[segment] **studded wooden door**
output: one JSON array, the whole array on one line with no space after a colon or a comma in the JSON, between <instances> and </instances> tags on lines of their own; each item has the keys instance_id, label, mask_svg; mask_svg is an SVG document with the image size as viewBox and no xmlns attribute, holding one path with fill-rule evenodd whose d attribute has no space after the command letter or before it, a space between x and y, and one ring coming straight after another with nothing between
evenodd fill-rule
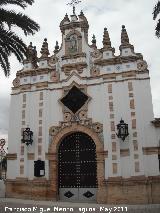
<instances>
[{"instance_id":1,"label":"studded wooden door","mask_svg":"<svg viewBox=\"0 0 160 213\"><path fill-rule=\"evenodd\" d=\"M92 201L96 201L97 181L97 173L96 150L96 146L94 142L91 137L84 133L80 132L75 132L65 137L60 144L58 154L58 172L59 194L60 200L69 201L82 201L87 202Z\"/></svg>"}]
</instances>

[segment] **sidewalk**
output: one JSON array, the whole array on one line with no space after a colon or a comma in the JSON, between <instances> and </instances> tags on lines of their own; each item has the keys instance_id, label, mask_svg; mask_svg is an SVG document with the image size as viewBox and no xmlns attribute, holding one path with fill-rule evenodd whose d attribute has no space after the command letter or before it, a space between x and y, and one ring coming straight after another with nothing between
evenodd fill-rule
<instances>
[{"instance_id":1,"label":"sidewalk","mask_svg":"<svg viewBox=\"0 0 160 213\"><path fill-rule=\"evenodd\" d=\"M100 213L115 212L140 213L160 213L160 204L148 205L118 205L112 206L114 205L95 204L91 203L90 204L86 203L76 203L60 202L44 201L24 200L18 199L4 198L0 198L0 213L22 212L26 212L42 213L46 212L50 213L59 212L63 212L86 213L91 212Z\"/></svg>"}]
</instances>

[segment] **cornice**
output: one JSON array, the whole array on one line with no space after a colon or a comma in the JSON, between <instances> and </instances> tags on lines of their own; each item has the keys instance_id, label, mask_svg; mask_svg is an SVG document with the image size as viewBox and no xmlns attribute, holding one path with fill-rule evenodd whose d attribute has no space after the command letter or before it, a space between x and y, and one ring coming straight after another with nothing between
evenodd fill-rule
<instances>
[{"instance_id":1,"label":"cornice","mask_svg":"<svg viewBox=\"0 0 160 213\"><path fill-rule=\"evenodd\" d=\"M138 56L116 56L118 57L114 57L109 59L98 59L94 61L94 64L97 65L103 66L110 65L114 65L118 64L127 63L134 62L143 58L144 57Z\"/></svg>"},{"instance_id":2,"label":"cornice","mask_svg":"<svg viewBox=\"0 0 160 213\"><path fill-rule=\"evenodd\" d=\"M66 82L74 76L76 76L81 80L95 80L100 79L104 82L96 83L95 85L104 83L113 82L121 82L129 80L148 80L151 78L149 77L138 78L137 74L147 74L149 73L148 70L144 71L131 70L133 71L129 71L117 73L109 73L93 77L94 76L86 77L82 77L78 74L74 72L65 79L62 80L58 82L52 82L48 81L42 82L37 82L32 84L28 84L22 85L16 87L12 87L12 91L20 90L21 91L31 90L32 86L35 86L38 90L38 88L45 89L43 88L48 88L49 85L54 84L54 85L57 84ZM115 78L117 77L120 76L123 78L118 80ZM87 86L94 85L94 83L92 83ZM104 81L107 80L108 80L108 82ZM69 67L66 68L69 69Z\"/></svg>"},{"instance_id":3,"label":"cornice","mask_svg":"<svg viewBox=\"0 0 160 213\"><path fill-rule=\"evenodd\" d=\"M43 74L47 74L53 70L53 68L48 68L50 67L46 68L41 68L29 70L23 71L25 70L18 71L16 75L18 77L24 77L31 76L35 76Z\"/></svg>"},{"instance_id":4,"label":"cornice","mask_svg":"<svg viewBox=\"0 0 160 213\"><path fill-rule=\"evenodd\" d=\"M10 95L16 95L26 92L24 93L29 92L33 92L45 90L53 91L54 90L62 90L62 85L61 87L53 88L46 87L40 86L42 87L37 87L37 88L33 90L25 88L24 87L22 91L20 88L21 87L15 88L13 86L12 90L15 91L14 93ZM100 84L116 83L128 81L140 80L138 81L145 80L150 80L150 78L149 77L143 78L137 78L133 77L135 78L128 78L120 80L111 79L111 78L109 79L105 78L109 81L105 81L97 83L83 84L79 84L82 85L86 85L87 87L91 86L102 85ZM48 86L54 83L52 82L47 82L48 84ZM88 80L91 80L91 78L89 79L88 77ZM59 83L63 83L61 82L63 81L59 82ZM62 82L66 82L68 81L64 81ZM31 86L35 86L34 84ZM17 93L16 90L17 90L18 90Z\"/></svg>"},{"instance_id":5,"label":"cornice","mask_svg":"<svg viewBox=\"0 0 160 213\"><path fill-rule=\"evenodd\" d=\"M65 55L61 57L63 61L64 60L71 59L76 59L80 57L85 57L86 59L86 53L79 53L75 54Z\"/></svg>"}]
</instances>

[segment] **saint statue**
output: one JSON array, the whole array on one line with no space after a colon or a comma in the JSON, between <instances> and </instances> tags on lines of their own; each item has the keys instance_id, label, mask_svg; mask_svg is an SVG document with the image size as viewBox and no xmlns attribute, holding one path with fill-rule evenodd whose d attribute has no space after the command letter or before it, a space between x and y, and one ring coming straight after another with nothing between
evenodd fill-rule
<instances>
[{"instance_id":1,"label":"saint statue","mask_svg":"<svg viewBox=\"0 0 160 213\"><path fill-rule=\"evenodd\" d=\"M70 47L69 48L71 53L72 51L72 53L77 51L78 47L77 49L77 37L76 39L75 35L74 35L70 37Z\"/></svg>"}]
</instances>

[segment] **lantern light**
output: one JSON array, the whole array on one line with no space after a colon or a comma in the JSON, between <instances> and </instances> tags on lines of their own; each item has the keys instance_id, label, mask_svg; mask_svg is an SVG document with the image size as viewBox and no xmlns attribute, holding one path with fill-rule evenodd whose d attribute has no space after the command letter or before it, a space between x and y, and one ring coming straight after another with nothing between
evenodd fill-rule
<instances>
[{"instance_id":1,"label":"lantern light","mask_svg":"<svg viewBox=\"0 0 160 213\"><path fill-rule=\"evenodd\" d=\"M28 147L28 145L32 145L33 141L33 133L34 132L30 131L30 128L26 128L23 132L23 137L21 141L23 142L21 143L25 143Z\"/></svg>"},{"instance_id":2,"label":"lantern light","mask_svg":"<svg viewBox=\"0 0 160 213\"><path fill-rule=\"evenodd\" d=\"M124 141L127 136L129 135L128 130L128 124L124 123L124 120L121 119L119 124L117 126L118 133L116 134L118 138L120 138Z\"/></svg>"}]
</instances>

